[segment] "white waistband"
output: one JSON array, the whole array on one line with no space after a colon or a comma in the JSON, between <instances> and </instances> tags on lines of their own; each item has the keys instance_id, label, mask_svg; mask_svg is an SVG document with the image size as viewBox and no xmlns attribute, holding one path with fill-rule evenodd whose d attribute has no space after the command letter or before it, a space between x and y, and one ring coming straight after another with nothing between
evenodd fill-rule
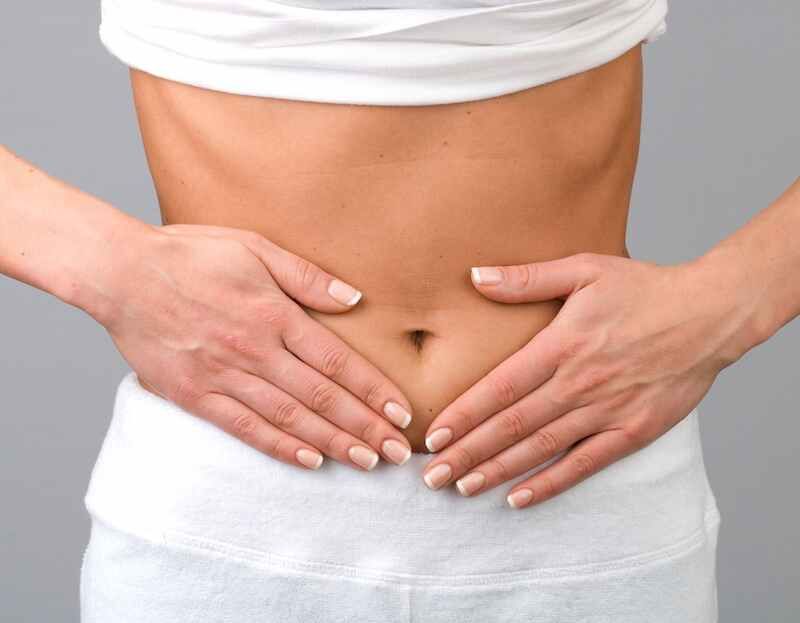
<instances>
[{"instance_id":1,"label":"white waistband","mask_svg":"<svg viewBox=\"0 0 800 623\"><path fill-rule=\"evenodd\" d=\"M490 577L506 578L589 573L673 555L702 541L709 521L719 518L704 467L696 409L658 440L547 502L522 510L509 509L504 499L510 485L501 486L473 498L463 498L452 488L431 492L422 482L421 471L431 455L415 454L403 467L381 462L372 472L362 472L328 459L317 472L280 463L262 454L210 424L143 389L131 372L118 387L113 417L86 494L86 505L92 515L116 527L154 539L203 543L243 555L267 557L275 564L323 569L330 573L429 578L435 576L441 581L486 581Z\"/></svg>"}]
</instances>

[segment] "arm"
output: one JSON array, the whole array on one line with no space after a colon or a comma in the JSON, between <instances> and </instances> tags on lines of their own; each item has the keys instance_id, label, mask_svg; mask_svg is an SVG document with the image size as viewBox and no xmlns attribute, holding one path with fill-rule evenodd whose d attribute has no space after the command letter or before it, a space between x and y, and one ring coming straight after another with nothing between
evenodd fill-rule
<instances>
[{"instance_id":1,"label":"arm","mask_svg":"<svg viewBox=\"0 0 800 623\"><path fill-rule=\"evenodd\" d=\"M735 284L751 302L752 321L742 333L742 345L747 350L770 338L781 328L800 314L800 177L781 196L752 218L741 228L721 241L694 263L707 275L710 286L727 281Z\"/></svg>"},{"instance_id":2,"label":"arm","mask_svg":"<svg viewBox=\"0 0 800 623\"><path fill-rule=\"evenodd\" d=\"M518 509L547 500L657 439L690 413L707 392L721 370L739 360L750 349L768 339L800 312L800 184L799 180L775 202L699 258L672 267L617 256L586 253L531 264L473 269L473 284L484 296L503 303L535 302L557 298L565 301L552 323L443 410L429 426L426 442L432 451L443 450L426 467L424 481L434 490L454 481L463 495L476 495L523 474L564 452L558 460L512 487L507 502Z\"/></svg>"},{"instance_id":3,"label":"arm","mask_svg":"<svg viewBox=\"0 0 800 623\"><path fill-rule=\"evenodd\" d=\"M0 272L54 295L63 301L82 309L102 323L109 315L111 302L106 284L113 283L116 276L124 274L126 264L132 264L148 240L156 236L156 228L131 217L98 199L51 177L0 146Z\"/></svg>"},{"instance_id":4,"label":"arm","mask_svg":"<svg viewBox=\"0 0 800 623\"><path fill-rule=\"evenodd\" d=\"M49 176L0 147L0 272L43 290L85 311L104 326L144 387L216 425L272 457L297 466L315 469L322 463L322 453L353 467L370 470L381 456L394 463L403 463L410 455L409 443L395 427L408 426L410 406L397 387L373 366L305 312L299 303L328 314L348 311L361 298L357 290L253 232L231 228L190 225L151 226L122 213L110 205Z\"/></svg>"}]
</instances>

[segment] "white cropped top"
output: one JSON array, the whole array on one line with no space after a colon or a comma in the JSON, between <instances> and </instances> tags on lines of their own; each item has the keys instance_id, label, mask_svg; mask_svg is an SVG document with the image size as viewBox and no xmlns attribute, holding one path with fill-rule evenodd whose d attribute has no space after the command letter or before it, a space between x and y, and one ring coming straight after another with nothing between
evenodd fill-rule
<instances>
[{"instance_id":1,"label":"white cropped top","mask_svg":"<svg viewBox=\"0 0 800 623\"><path fill-rule=\"evenodd\" d=\"M323 102L380 105L427 105L482 99L521 90L587 70L610 61L641 42L651 42L666 30L667 0L409 0L102 0L100 38L107 49L124 63L160 77L215 90L248 95Z\"/></svg>"}]
</instances>

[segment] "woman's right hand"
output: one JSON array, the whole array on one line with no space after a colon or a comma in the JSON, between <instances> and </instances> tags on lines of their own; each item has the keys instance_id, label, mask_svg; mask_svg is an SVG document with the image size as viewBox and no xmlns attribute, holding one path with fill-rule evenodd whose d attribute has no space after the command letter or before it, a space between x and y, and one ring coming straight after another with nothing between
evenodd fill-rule
<instances>
[{"instance_id":1,"label":"woman's right hand","mask_svg":"<svg viewBox=\"0 0 800 623\"><path fill-rule=\"evenodd\" d=\"M104 295L107 302L99 319L143 386L224 430L279 461L315 469L322 463L322 453L342 463L369 470L377 463L379 454L395 464L405 463L411 452L407 438L388 422L404 429L410 420L410 404L390 380L328 329L311 318L298 303L328 314L345 312L359 301L360 293L309 262L281 248L254 232L238 229L197 225L171 225L154 227L126 271Z\"/></svg>"}]
</instances>

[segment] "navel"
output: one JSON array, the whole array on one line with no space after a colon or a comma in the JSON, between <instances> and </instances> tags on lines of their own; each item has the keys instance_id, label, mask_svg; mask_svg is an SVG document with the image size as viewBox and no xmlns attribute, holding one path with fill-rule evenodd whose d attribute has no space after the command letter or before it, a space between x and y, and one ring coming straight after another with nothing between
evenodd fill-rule
<instances>
[{"instance_id":1,"label":"navel","mask_svg":"<svg viewBox=\"0 0 800 623\"><path fill-rule=\"evenodd\" d=\"M423 329L416 329L406 332L409 340L417 352L421 352L428 340L433 335L430 331Z\"/></svg>"}]
</instances>

